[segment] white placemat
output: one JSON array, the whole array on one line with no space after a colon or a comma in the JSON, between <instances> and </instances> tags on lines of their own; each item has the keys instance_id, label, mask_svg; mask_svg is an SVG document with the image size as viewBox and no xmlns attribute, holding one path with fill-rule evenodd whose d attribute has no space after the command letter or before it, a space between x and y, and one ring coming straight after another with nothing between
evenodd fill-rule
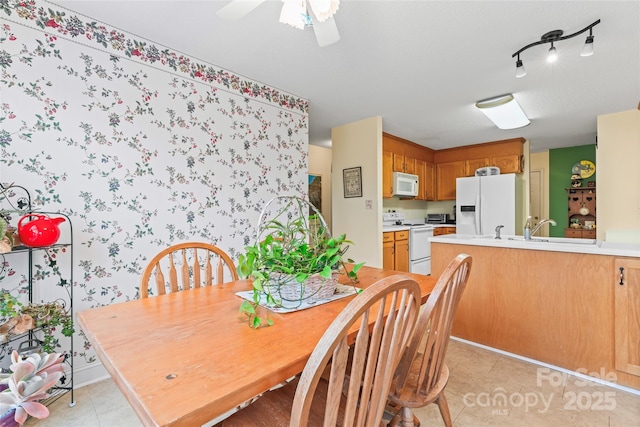
<instances>
[{"instance_id":1,"label":"white placemat","mask_svg":"<svg viewBox=\"0 0 640 427\"><path fill-rule=\"evenodd\" d=\"M266 304L266 298L262 295L259 305L260 305L274 312L281 313L288 313L306 309L320 305L362 292L362 290L351 285L337 284L336 291L331 297L314 301L305 300L301 301L282 301L282 306L271 306ZM253 302L253 290L238 292L235 294L246 300Z\"/></svg>"}]
</instances>

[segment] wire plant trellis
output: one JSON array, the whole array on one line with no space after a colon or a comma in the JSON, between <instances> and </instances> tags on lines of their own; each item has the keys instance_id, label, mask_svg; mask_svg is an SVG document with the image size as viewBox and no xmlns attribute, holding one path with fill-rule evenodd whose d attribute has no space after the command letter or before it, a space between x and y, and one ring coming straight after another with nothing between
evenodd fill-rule
<instances>
[{"instance_id":1,"label":"wire plant trellis","mask_svg":"<svg viewBox=\"0 0 640 427\"><path fill-rule=\"evenodd\" d=\"M249 277L253 278L254 304L245 301L240 309L251 317L255 315L255 305L265 302L268 306L281 307L286 303L288 308L297 308L304 302L313 302L331 297L335 291L341 266L352 280L357 280L357 271L363 264L356 264L351 271L347 270L342 258L351 243L344 235L333 237L325 220L315 206L306 200L296 196L277 196L268 201L261 212L256 231L256 239L253 245L246 248L247 252L239 257L238 270L241 277ZM254 317L254 327L260 326L256 321Z\"/></svg>"}]
</instances>

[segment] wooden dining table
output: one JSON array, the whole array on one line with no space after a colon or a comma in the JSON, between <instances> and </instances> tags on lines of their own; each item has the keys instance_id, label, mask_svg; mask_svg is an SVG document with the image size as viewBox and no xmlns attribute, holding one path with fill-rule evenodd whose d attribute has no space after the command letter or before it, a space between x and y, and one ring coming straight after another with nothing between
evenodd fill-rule
<instances>
[{"instance_id":1,"label":"wooden dining table","mask_svg":"<svg viewBox=\"0 0 640 427\"><path fill-rule=\"evenodd\" d=\"M77 315L78 324L90 342L102 363L141 421L144 426L200 426L301 372L314 348L329 325L354 296L344 298L293 313L279 314L259 307L261 317L273 320L273 326L254 329L249 326L247 315L238 312L242 299L234 293L251 289L249 279L232 282L85 310ZM358 288L364 288L387 276L401 274L415 280L420 286L424 304L438 278L364 266L358 273L359 279ZM339 282L347 284L350 280L342 274Z\"/></svg>"}]
</instances>

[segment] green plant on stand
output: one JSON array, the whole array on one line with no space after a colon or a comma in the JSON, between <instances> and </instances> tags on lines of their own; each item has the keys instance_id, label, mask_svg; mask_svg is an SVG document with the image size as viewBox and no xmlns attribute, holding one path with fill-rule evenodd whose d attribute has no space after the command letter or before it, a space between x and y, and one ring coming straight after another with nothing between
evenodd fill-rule
<instances>
[{"instance_id":1,"label":"green plant on stand","mask_svg":"<svg viewBox=\"0 0 640 427\"><path fill-rule=\"evenodd\" d=\"M71 337L74 332L73 320L62 301L51 301L51 302L39 304L30 304L25 306L21 309L21 313L29 315L35 320L35 327L39 327L43 330L42 351L49 353L54 351L58 343L58 341L54 334L56 327L61 326L61 334L67 337Z\"/></svg>"},{"instance_id":2,"label":"green plant on stand","mask_svg":"<svg viewBox=\"0 0 640 427\"><path fill-rule=\"evenodd\" d=\"M333 285L332 293L335 288L337 280L337 273L342 267L353 284L357 282L357 273L364 263L354 264L350 271L343 261L343 256L348 248L353 242L347 240L345 234L332 238L322 215L306 200L293 196L279 196L268 202L261 214L255 244L245 247L245 253L239 256L237 265L239 277L252 279L253 301L244 301L239 310L247 315L251 326L255 328L273 324L269 318L265 322L257 315L256 308L262 300L269 306L279 307L284 300L301 302L325 291L323 287ZM276 200L283 203L269 221L264 220L268 206ZM298 285L292 297L290 291L292 284ZM348 259L351 264L355 261Z\"/></svg>"}]
</instances>

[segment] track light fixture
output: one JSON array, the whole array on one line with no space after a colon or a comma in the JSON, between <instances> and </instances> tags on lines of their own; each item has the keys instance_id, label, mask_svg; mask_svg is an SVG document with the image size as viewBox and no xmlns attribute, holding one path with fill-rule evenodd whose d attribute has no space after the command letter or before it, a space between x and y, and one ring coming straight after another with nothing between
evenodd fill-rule
<instances>
[{"instance_id":1,"label":"track light fixture","mask_svg":"<svg viewBox=\"0 0 640 427\"><path fill-rule=\"evenodd\" d=\"M542 35L540 40L527 45L522 48L513 54L511 58L517 58L516 63L516 77L520 78L526 75L523 62L520 58L520 54L531 47L543 44L550 43L551 45L547 58L547 61L551 63L556 61L558 56L554 42L569 39L577 36L589 30L589 37L588 35L580 55L583 56L591 56L593 53L593 46L594 38L592 30L593 27L601 22L599 18L598 20L584 28L574 33L564 36L563 30L553 30Z\"/></svg>"}]
</instances>

